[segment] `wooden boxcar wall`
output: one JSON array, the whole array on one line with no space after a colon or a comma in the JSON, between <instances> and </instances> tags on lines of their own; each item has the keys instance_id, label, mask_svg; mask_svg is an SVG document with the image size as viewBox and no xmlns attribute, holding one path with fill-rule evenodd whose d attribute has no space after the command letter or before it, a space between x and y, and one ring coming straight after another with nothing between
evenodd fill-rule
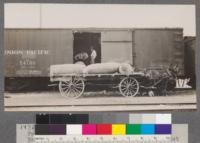
<instances>
[{"instance_id":1,"label":"wooden boxcar wall","mask_svg":"<svg viewBox=\"0 0 200 143\"><path fill-rule=\"evenodd\" d=\"M186 74L187 78L190 78L190 83L189 81L190 85L192 85L194 88L196 85L196 79L195 64L196 43L196 38L194 37L184 37L184 41L185 55L185 76Z\"/></svg>"},{"instance_id":2,"label":"wooden boxcar wall","mask_svg":"<svg viewBox=\"0 0 200 143\"><path fill-rule=\"evenodd\" d=\"M157 66L161 65L163 66L167 66L171 63L175 63L179 65L180 70L180 74L184 74L184 57L183 36L183 30L181 29L137 29L133 31L134 40L133 40L135 52L135 65L140 68L143 68L151 66Z\"/></svg>"},{"instance_id":3,"label":"wooden boxcar wall","mask_svg":"<svg viewBox=\"0 0 200 143\"><path fill-rule=\"evenodd\" d=\"M49 66L53 64L73 63L73 53L72 49L73 45L72 40L73 42L73 37L72 30L53 30L47 29L49 30L25 29L21 29L15 30L11 29L5 31L5 73L7 77L18 77L22 76L33 77L31 76L47 77L49 74ZM34 50L41 50L49 52L45 54L38 53L34 54L26 53ZM23 54L9 53L13 51L16 52L23 51Z\"/></svg>"},{"instance_id":4,"label":"wooden boxcar wall","mask_svg":"<svg viewBox=\"0 0 200 143\"><path fill-rule=\"evenodd\" d=\"M101 40L102 62L127 62L131 64L133 64L133 48L132 35L132 31L128 30L115 30L117 31L112 30L109 30L101 32Z\"/></svg>"},{"instance_id":5,"label":"wooden boxcar wall","mask_svg":"<svg viewBox=\"0 0 200 143\"><path fill-rule=\"evenodd\" d=\"M167 65L171 63L178 63L181 68L182 74L184 73L184 58L183 35L183 29L93 29L82 29L83 31L88 32L97 32L101 33L101 62L128 62L139 68L144 68L160 64L163 65ZM48 55L28 55L5 54L5 71L6 77L49 77L49 69L50 65L58 64L62 64L73 63L73 32L78 31L82 31L77 29L5 29L5 51L16 50L48 50ZM26 60L32 62L30 61L35 61L35 65L26 65Z\"/></svg>"}]
</instances>

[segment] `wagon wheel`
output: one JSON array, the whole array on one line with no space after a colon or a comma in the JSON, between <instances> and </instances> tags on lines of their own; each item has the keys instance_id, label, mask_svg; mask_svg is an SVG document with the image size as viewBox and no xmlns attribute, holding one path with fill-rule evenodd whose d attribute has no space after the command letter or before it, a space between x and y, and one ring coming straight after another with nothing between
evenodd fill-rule
<instances>
[{"instance_id":1,"label":"wagon wheel","mask_svg":"<svg viewBox=\"0 0 200 143\"><path fill-rule=\"evenodd\" d=\"M127 78L123 78L120 83L119 86L119 90L122 95L126 97L131 97L136 96L136 95L139 91L139 84L137 80L135 78L131 77L125 77Z\"/></svg>"},{"instance_id":2,"label":"wagon wheel","mask_svg":"<svg viewBox=\"0 0 200 143\"><path fill-rule=\"evenodd\" d=\"M69 98L77 98L81 96L83 94L85 86L83 79L78 78L76 77L72 77L70 80L66 81L60 81L59 84L59 90L62 96Z\"/></svg>"}]
</instances>

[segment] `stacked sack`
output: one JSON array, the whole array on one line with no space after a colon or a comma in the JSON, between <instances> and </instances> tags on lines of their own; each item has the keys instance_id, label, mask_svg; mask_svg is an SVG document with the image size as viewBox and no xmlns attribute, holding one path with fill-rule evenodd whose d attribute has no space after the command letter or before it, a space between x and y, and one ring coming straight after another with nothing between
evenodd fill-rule
<instances>
[{"instance_id":1,"label":"stacked sack","mask_svg":"<svg viewBox=\"0 0 200 143\"><path fill-rule=\"evenodd\" d=\"M68 64L56 65L52 65L50 68L50 73L51 77L52 75L56 76L55 75L78 74L111 74L118 73L128 75L132 74L134 71L134 69L130 64L126 63L117 63L113 62L107 63L100 63L92 64L87 66L82 62L78 62L74 64Z\"/></svg>"},{"instance_id":2,"label":"stacked sack","mask_svg":"<svg viewBox=\"0 0 200 143\"><path fill-rule=\"evenodd\" d=\"M57 76L61 75L74 74L83 74L84 68L86 67L85 64L78 63L76 64L66 64L54 65L50 66L50 76Z\"/></svg>"},{"instance_id":3,"label":"stacked sack","mask_svg":"<svg viewBox=\"0 0 200 143\"><path fill-rule=\"evenodd\" d=\"M119 68L119 72L120 74L129 75L133 73L134 72L134 68L129 64L127 63L123 63L121 64L120 64Z\"/></svg>"},{"instance_id":4,"label":"stacked sack","mask_svg":"<svg viewBox=\"0 0 200 143\"><path fill-rule=\"evenodd\" d=\"M120 65L119 63L96 63L98 64L93 64L89 65L86 67L84 69L83 73L86 74L110 74L117 73Z\"/></svg>"}]
</instances>

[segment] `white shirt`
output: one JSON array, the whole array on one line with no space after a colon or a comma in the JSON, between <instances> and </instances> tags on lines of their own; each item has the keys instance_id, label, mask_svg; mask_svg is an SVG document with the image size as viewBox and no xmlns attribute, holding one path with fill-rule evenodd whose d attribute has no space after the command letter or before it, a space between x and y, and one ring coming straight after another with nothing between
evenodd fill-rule
<instances>
[{"instance_id":1,"label":"white shirt","mask_svg":"<svg viewBox=\"0 0 200 143\"><path fill-rule=\"evenodd\" d=\"M91 54L91 58L94 59L96 58L97 54L95 50L93 50Z\"/></svg>"}]
</instances>

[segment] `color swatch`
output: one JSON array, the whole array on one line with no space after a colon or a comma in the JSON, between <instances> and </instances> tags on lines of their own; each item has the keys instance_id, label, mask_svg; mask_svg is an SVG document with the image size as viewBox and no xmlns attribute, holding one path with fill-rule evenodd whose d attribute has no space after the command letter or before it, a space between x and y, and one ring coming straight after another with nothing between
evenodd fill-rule
<instances>
[{"instance_id":1,"label":"color swatch","mask_svg":"<svg viewBox=\"0 0 200 143\"><path fill-rule=\"evenodd\" d=\"M67 129L67 134L70 135L82 135L82 125L80 124L68 124L70 125L66 125Z\"/></svg>"},{"instance_id":2,"label":"color swatch","mask_svg":"<svg viewBox=\"0 0 200 143\"><path fill-rule=\"evenodd\" d=\"M155 125L153 124L142 124L141 127L141 134L147 134L148 135L155 134Z\"/></svg>"},{"instance_id":3,"label":"color swatch","mask_svg":"<svg viewBox=\"0 0 200 143\"><path fill-rule=\"evenodd\" d=\"M35 125L35 134L38 135L66 135L66 125L62 124L37 124L39 125Z\"/></svg>"},{"instance_id":4,"label":"color swatch","mask_svg":"<svg viewBox=\"0 0 200 143\"><path fill-rule=\"evenodd\" d=\"M96 135L96 125L94 124L83 124L82 127L82 134L85 135Z\"/></svg>"},{"instance_id":5,"label":"color swatch","mask_svg":"<svg viewBox=\"0 0 200 143\"><path fill-rule=\"evenodd\" d=\"M172 132L172 128L171 124L158 124L156 125L155 126L155 134L171 134Z\"/></svg>"},{"instance_id":6,"label":"color swatch","mask_svg":"<svg viewBox=\"0 0 200 143\"><path fill-rule=\"evenodd\" d=\"M134 135L135 134L136 135L141 134L141 124L127 124L126 127L126 134L129 135Z\"/></svg>"},{"instance_id":7,"label":"color swatch","mask_svg":"<svg viewBox=\"0 0 200 143\"><path fill-rule=\"evenodd\" d=\"M112 127L112 135L125 135L126 133L126 125L124 124L113 124Z\"/></svg>"},{"instance_id":8,"label":"color swatch","mask_svg":"<svg viewBox=\"0 0 200 143\"><path fill-rule=\"evenodd\" d=\"M97 126L96 130L98 135L108 135L112 134L112 125L110 124L97 124Z\"/></svg>"},{"instance_id":9,"label":"color swatch","mask_svg":"<svg viewBox=\"0 0 200 143\"><path fill-rule=\"evenodd\" d=\"M62 124L50 124L49 127L49 134L52 135L66 135L66 125Z\"/></svg>"}]
</instances>

